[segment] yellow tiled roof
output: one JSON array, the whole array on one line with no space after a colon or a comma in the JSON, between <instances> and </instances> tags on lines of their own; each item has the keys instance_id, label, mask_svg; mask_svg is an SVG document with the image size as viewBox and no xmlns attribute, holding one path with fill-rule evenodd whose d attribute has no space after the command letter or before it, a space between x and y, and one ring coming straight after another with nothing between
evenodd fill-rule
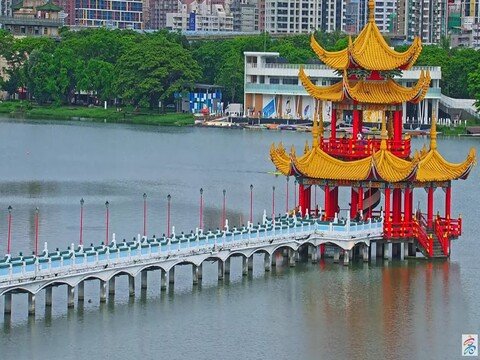
<instances>
[{"instance_id":1,"label":"yellow tiled roof","mask_svg":"<svg viewBox=\"0 0 480 360\"><path fill-rule=\"evenodd\" d=\"M313 35L311 37L311 46L314 51L322 62L331 67L338 70L345 70L351 67L358 67L369 70L377 70L381 71L398 69L402 69L406 70L411 68L418 58L422 49L421 39L416 37L407 51L403 52L398 52L392 49L385 40L377 26L373 17L374 9L374 4L369 2L370 12L370 18L366 25L353 42L349 39L349 44L347 48L340 51L332 52L327 51L318 44Z\"/></svg>"},{"instance_id":2,"label":"yellow tiled roof","mask_svg":"<svg viewBox=\"0 0 480 360\"><path fill-rule=\"evenodd\" d=\"M323 87L314 85L301 67L299 73L299 77L304 87L309 94L316 99L321 100L339 102L347 97L360 103L383 104L396 104L408 101L417 103L425 98L431 80L429 72L422 71L419 79L415 86L411 87L405 87L398 84L392 79L382 80L348 80L345 73L341 82L332 85Z\"/></svg>"}]
</instances>

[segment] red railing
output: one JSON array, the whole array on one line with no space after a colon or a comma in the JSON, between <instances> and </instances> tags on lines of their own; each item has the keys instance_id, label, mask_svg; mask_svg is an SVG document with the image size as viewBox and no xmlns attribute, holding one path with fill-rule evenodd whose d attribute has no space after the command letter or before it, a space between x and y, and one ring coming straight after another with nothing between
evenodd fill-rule
<instances>
[{"instance_id":1,"label":"red railing","mask_svg":"<svg viewBox=\"0 0 480 360\"><path fill-rule=\"evenodd\" d=\"M328 138L323 140L323 150L333 156L338 156L358 159L368 157L375 151L379 151L381 140L379 139L365 139L361 140L337 138L332 139ZM410 138L406 138L399 141L387 140L387 149L397 156L403 158L409 157L411 151Z\"/></svg>"},{"instance_id":2,"label":"red railing","mask_svg":"<svg viewBox=\"0 0 480 360\"><path fill-rule=\"evenodd\" d=\"M425 227L423 223L419 222L419 220L415 219L409 222L399 222L401 223L385 222L384 225L384 237L388 239L402 239L415 238L418 242L425 250L429 256L433 256L433 238L428 235Z\"/></svg>"},{"instance_id":3,"label":"red railing","mask_svg":"<svg viewBox=\"0 0 480 360\"><path fill-rule=\"evenodd\" d=\"M444 254L448 256L450 252L450 238L457 238L461 235L462 231L462 218L455 219L443 218L437 216L435 220L434 226L434 230L437 237L444 253Z\"/></svg>"}]
</instances>

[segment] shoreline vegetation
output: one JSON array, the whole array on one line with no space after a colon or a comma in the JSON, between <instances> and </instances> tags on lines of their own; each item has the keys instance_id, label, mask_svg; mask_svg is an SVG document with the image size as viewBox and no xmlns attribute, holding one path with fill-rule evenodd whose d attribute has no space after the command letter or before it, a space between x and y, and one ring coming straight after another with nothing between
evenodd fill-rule
<instances>
[{"instance_id":1,"label":"shoreline vegetation","mask_svg":"<svg viewBox=\"0 0 480 360\"><path fill-rule=\"evenodd\" d=\"M113 106L106 109L102 107L92 107L68 105L39 105L35 103L27 101L5 101L0 103L0 115L5 115L11 118L48 119L55 120L76 120L80 119L95 122L133 124L167 126L190 126L194 125L194 118L192 114L184 113L160 113L151 110L145 109L136 110L131 108L123 108L119 110Z\"/></svg>"}]
</instances>

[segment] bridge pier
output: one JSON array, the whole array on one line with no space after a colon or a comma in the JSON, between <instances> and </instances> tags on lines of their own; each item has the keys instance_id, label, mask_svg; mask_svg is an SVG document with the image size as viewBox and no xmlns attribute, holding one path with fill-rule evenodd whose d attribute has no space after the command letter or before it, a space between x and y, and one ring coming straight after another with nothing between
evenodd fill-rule
<instances>
[{"instance_id":1,"label":"bridge pier","mask_svg":"<svg viewBox=\"0 0 480 360\"><path fill-rule=\"evenodd\" d=\"M100 302L102 303L106 302L107 298L107 282L102 280L100 280Z\"/></svg>"},{"instance_id":2,"label":"bridge pier","mask_svg":"<svg viewBox=\"0 0 480 360\"><path fill-rule=\"evenodd\" d=\"M4 314L6 315L10 315L12 311L12 293L8 293L4 295Z\"/></svg>"},{"instance_id":3,"label":"bridge pier","mask_svg":"<svg viewBox=\"0 0 480 360\"><path fill-rule=\"evenodd\" d=\"M167 286L167 272L165 270L161 269L160 271L161 283L161 290L166 290Z\"/></svg>"},{"instance_id":4,"label":"bridge pier","mask_svg":"<svg viewBox=\"0 0 480 360\"><path fill-rule=\"evenodd\" d=\"M265 272L269 272L271 269L271 255L269 253L265 253L264 256L264 262Z\"/></svg>"},{"instance_id":5,"label":"bridge pier","mask_svg":"<svg viewBox=\"0 0 480 360\"><path fill-rule=\"evenodd\" d=\"M243 256L242 257L242 276L247 276L248 274L248 261L247 257Z\"/></svg>"},{"instance_id":6,"label":"bridge pier","mask_svg":"<svg viewBox=\"0 0 480 360\"><path fill-rule=\"evenodd\" d=\"M202 265L198 266L192 264L192 271L193 285L197 285L199 283L199 279L201 279L200 273L201 271L201 266Z\"/></svg>"},{"instance_id":7,"label":"bridge pier","mask_svg":"<svg viewBox=\"0 0 480 360\"><path fill-rule=\"evenodd\" d=\"M408 244L406 243L401 243L400 246L400 260L402 260L402 262L405 258L405 253L407 252L408 254Z\"/></svg>"},{"instance_id":8,"label":"bridge pier","mask_svg":"<svg viewBox=\"0 0 480 360\"><path fill-rule=\"evenodd\" d=\"M343 264L346 266L348 266L350 261L350 259L352 256L352 250L345 250L344 253L344 260Z\"/></svg>"},{"instance_id":9,"label":"bridge pier","mask_svg":"<svg viewBox=\"0 0 480 360\"><path fill-rule=\"evenodd\" d=\"M218 270L218 280L223 280L224 278L224 263L223 261L219 259L217 262Z\"/></svg>"},{"instance_id":10,"label":"bridge pier","mask_svg":"<svg viewBox=\"0 0 480 360\"><path fill-rule=\"evenodd\" d=\"M49 286L45 288L45 307L50 308L48 307L52 307L53 295L53 287L51 286Z\"/></svg>"},{"instance_id":11,"label":"bridge pier","mask_svg":"<svg viewBox=\"0 0 480 360\"><path fill-rule=\"evenodd\" d=\"M340 257L340 248L336 246L334 249L334 263L339 263Z\"/></svg>"},{"instance_id":12,"label":"bridge pier","mask_svg":"<svg viewBox=\"0 0 480 360\"><path fill-rule=\"evenodd\" d=\"M276 267L277 263L276 263L277 261L275 252L274 251L271 255L271 267Z\"/></svg>"},{"instance_id":13,"label":"bridge pier","mask_svg":"<svg viewBox=\"0 0 480 360\"><path fill-rule=\"evenodd\" d=\"M363 260L364 262L368 262L369 260L369 248L366 244L362 244L362 254Z\"/></svg>"},{"instance_id":14,"label":"bridge pier","mask_svg":"<svg viewBox=\"0 0 480 360\"><path fill-rule=\"evenodd\" d=\"M253 272L253 253L248 259L248 272Z\"/></svg>"},{"instance_id":15,"label":"bridge pier","mask_svg":"<svg viewBox=\"0 0 480 360\"><path fill-rule=\"evenodd\" d=\"M383 258L384 254L384 243L382 242L378 242L377 240L376 245L376 257L379 258Z\"/></svg>"},{"instance_id":16,"label":"bridge pier","mask_svg":"<svg viewBox=\"0 0 480 360\"><path fill-rule=\"evenodd\" d=\"M75 289L73 286L67 285L67 308L72 308L74 307L74 303Z\"/></svg>"},{"instance_id":17,"label":"bridge pier","mask_svg":"<svg viewBox=\"0 0 480 360\"><path fill-rule=\"evenodd\" d=\"M226 259L224 263L224 273L225 275L229 275L231 271L231 259L230 257Z\"/></svg>"},{"instance_id":18,"label":"bridge pier","mask_svg":"<svg viewBox=\"0 0 480 360\"><path fill-rule=\"evenodd\" d=\"M129 297L134 297L135 295L135 277L131 275L128 275L129 294Z\"/></svg>"},{"instance_id":19,"label":"bridge pier","mask_svg":"<svg viewBox=\"0 0 480 360\"><path fill-rule=\"evenodd\" d=\"M415 257L416 257L416 247L415 243L408 243L408 256Z\"/></svg>"},{"instance_id":20,"label":"bridge pier","mask_svg":"<svg viewBox=\"0 0 480 360\"><path fill-rule=\"evenodd\" d=\"M115 295L115 277L112 277L109 281L108 287L108 291L109 295Z\"/></svg>"},{"instance_id":21,"label":"bridge pier","mask_svg":"<svg viewBox=\"0 0 480 360\"><path fill-rule=\"evenodd\" d=\"M169 271L169 284L174 284L175 270L175 269L173 266Z\"/></svg>"},{"instance_id":22,"label":"bridge pier","mask_svg":"<svg viewBox=\"0 0 480 360\"><path fill-rule=\"evenodd\" d=\"M393 256L393 243L390 242L384 245L384 259L391 260L392 260Z\"/></svg>"},{"instance_id":23,"label":"bridge pier","mask_svg":"<svg viewBox=\"0 0 480 360\"><path fill-rule=\"evenodd\" d=\"M78 296L78 302L83 302L84 300L84 295L85 283L86 282L82 281L78 284L78 293L77 298Z\"/></svg>"},{"instance_id":24,"label":"bridge pier","mask_svg":"<svg viewBox=\"0 0 480 360\"><path fill-rule=\"evenodd\" d=\"M141 289L147 289L148 275L148 274L147 270L143 270L142 272L141 270Z\"/></svg>"},{"instance_id":25,"label":"bridge pier","mask_svg":"<svg viewBox=\"0 0 480 360\"><path fill-rule=\"evenodd\" d=\"M370 243L370 258L371 260L375 260L377 256L377 242L375 241Z\"/></svg>"},{"instance_id":26,"label":"bridge pier","mask_svg":"<svg viewBox=\"0 0 480 360\"><path fill-rule=\"evenodd\" d=\"M28 315L31 316L35 316L35 295L31 293L28 293Z\"/></svg>"},{"instance_id":27,"label":"bridge pier","mask_svg":"<svg viewBox=\"0 0 480 360\"><path fill-rule=\"evenodd\" d=\"M311 252L311 262L314 263L318 262L318 247L312 245L311 248L312 249Z\"/></svg>"},{"instance_id":28,"label":"bridge pier","mask_svg":"<svg viewBox=\"0 0 480 360\"><path fill-rule=\"evenodd\" d=\"M295 267L296 265L296 261L297 255L295 251L291 249L288 249L288 256L289 266L291 267Z\"/></svg>"}]
</instances>

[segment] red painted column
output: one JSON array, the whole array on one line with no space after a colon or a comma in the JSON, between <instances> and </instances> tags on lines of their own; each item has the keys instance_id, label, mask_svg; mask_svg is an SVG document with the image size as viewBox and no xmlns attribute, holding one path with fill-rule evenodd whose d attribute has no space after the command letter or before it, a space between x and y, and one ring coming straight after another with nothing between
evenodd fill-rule
<instances>
[{"instance_id":1,"label":"red painted column","mask_svg":"<svg viewBox=\"0 0 480 360\"><path fill-rule=\"evenodd\" d=\"M403 124L402 123L402 112L399 110L395 111L394 112L393 120L394 122L394 141L399 143L402 139Z\"/></svg>"},{"instance_id":2,"label":"red painted column","mask_svg":"<svg viewBox=\"0 0 480 360\"><path fill-rule=\"evenodd\" d=\"M433 211L434 193L434 189L432 186L428 188L428 198L427 217L427 225L430 229L433 225Z\"/></svg>"},{"instance_id":3,"label":"red painted column","mask_svg":"<svg viewBox=\"0 0 480 360\"><path fill-rule=\"evenodd\" d=\"M331 216L333 218L335 214L336 211L337 213L338 205L338 185L331 190L331 200L330 204Z\"/></svg>"},{"instance_id":4,"label":"red painted column","mask_svg":"<svg viewBox=\"0 0 480 360\"><path fill-rule=\"evenodd\" d=\"M385 191L385 212L384 219L385 217L385 222L390 222L390 188L386 188Z\"/></svg>"},{"instance_id":5,"label":"red painted column","mask_svg":"<svg viewBox=\"0 0 480 360\"><path fill-rule=\"evenodd\" d=\"M298 204L301 211L301 215L303 216L305 212L305 205L306 201L305 196L304 186L303 184L299 184L299 194L298 192L299 200L299 204Z\"/></svg>"},{"instance_id":6,"label":"red painted column","mask_svg":"<svg viewBox=\"0 0 480 360\"><path fill-rule=\"evenodd\" d=\"M331 122L331 126L330 139L334 139L336 138L336 134L337 116L337 111L336 109L332 109Z\"/></svg>"},{"instance_id":7,"label":"red painted column","mask_svg":"<svg viewBox=\"0 0 480 360\"><path fill-rule=\"evenodd\" d=\"M358 193L352 186L351 191L351 199L350 214L350 218L355 218L356 215L358 210L358 204L359 198Z\"/></svg>"},{"instance_id":8,"label":"red painted column","mask_svg":"<svg viewBox=\"0 0 480 360\"><path fill-rule=\"evenodd\" d=\"M353 134L351 135L355 142L357 138L357 135L360 131L360 121L361 123L360 116L360 111L358 110L353 110L353 126L352 130Z\"/></svg>"},{"instance_id":9,"label":"red painted column","mask_svg":"<svg viewBox=\"0 0 480 360\"><path fill-rule=\"evenodd\" d=\"M410 188L406 188L404 194L404 219L406 223L409 223L411 220L411 216L412 212L411 207L411 202L410 204L411 199L410 194L411 190Z\"/></svg>"},{"instance_id":10,"label":"red painted column","mask_svg":"<svg viewBox=\"0 0 480 360\"><path fill-rule=\"evenodd\" d=\"M402 201L401 200L402 190L400 189L394 189L393 192L393 207L392 205L393 211L393 222L398 223L401 221L401 205Z\"/></svg>"},{"instance_id":11,"label":"red painted column","mask_svg":"<svg viewBox=\"0 0 480 360\"><path fill-rule=\"evenodd\" d=\"M305 212L304 213L304 217L307 213L307 209L309 212L311 209L311 186L307 186L309 187L304 188L305 209L301 211Z\"/></svg>"},{"instance_id":12,"label":"red painted column","mask_svg":"<svg viewBox=\"0 0 480 360\"><path fill-rule=\"evenodd\" d=\"M358 209L362 214L362 216L364 216L363 211L363 198L364 196L363 191L363 187L359 187L358 190Z\"/></svg>"},{"instance_id":13,"label":"red painted column","mask_svg":"<svg viewBox=\"0 0 480 360\"><path fill-rule=\"evenodd\" d=\"M451 217L451 186L448 186L446 189L445 208L445 217L446 219L450 219Z\"/></svg>"},{"instance_id":14,"label":"red painted column","mask_svg":"<svg viewBox=\"0 0 480 360\"><path fill-rule=\"evenodd\" d=\"M325 217L328 219L330 216L330 190L328 185L327 184L324 188L325 196L324 204L325 210Z\"/></svg>"}]
</instances>

